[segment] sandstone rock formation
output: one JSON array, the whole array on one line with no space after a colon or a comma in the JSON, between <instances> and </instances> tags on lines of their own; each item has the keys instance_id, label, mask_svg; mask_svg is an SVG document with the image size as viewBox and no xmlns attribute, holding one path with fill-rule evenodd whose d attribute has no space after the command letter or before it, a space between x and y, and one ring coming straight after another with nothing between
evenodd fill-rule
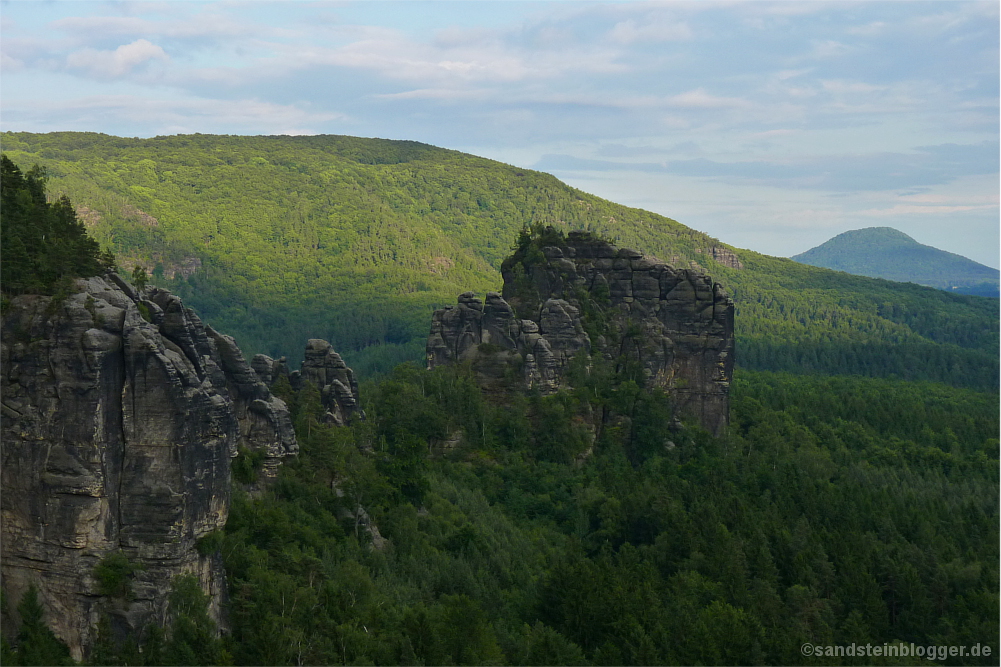
<instances>
[{"instance_id":1,"label":"sandstone rock formation","mask_svg":"<svg viewBox=\"0 0 1001 667\"><path fill-rule=\"evenodd\" d=\"M219 561L196 551L196 540L226 524L230 497L230 459L242 448L266 451L264 475L272 474L280 459L298 452L286 404L274 397L245 360L231 338L213 331L169 292L153 288L140 295L111 273L107 277L76 281L79 291L58 304L50 297L27 295L14 297L2 320L2 568L4 592L12 609L30 585L37 586L49 625L70 648L74 658L81 659L92 644L100 614L108 613L118 631L137 628L150 620L162 621L172 576L193 572L211 595L216 616L225 583ZM135 573L131 600L113 600L99 596L93 568L106 555L119 550L142 568Z\"/></svg>"},{"instance_id":2,"label":"sandstone rock formation","mask_svg":"<svg viewBox=\"0 0 1001 667\"><path fill-rule=\"evenodd\" d=\"M736 269L743 269L743 264L737 255L733 251L726 247L713 245L705 249L696 249L696 253L705 253L717 262L725 266Z\"/></svg>"},{"instance_id":3,"label":"sandstone rock formation","mask_svg":"<svg viewBox=\"0 0 1001 667\"><path fill-rule=\"evenodd\" d=\"M640 364L648 386L664 388L672 397L679 413L693 418L713 433L720 434L728 422L728 394L733 365L733 304L722 287L705 274L691 269L677 269L633 250L619 248L584 233L572 232L564 238L550 229L542 239L525 244L503 264L504 294L488 293L485 304L472 293L460 295L457 306L449 306L434 312L427 348L428 366L469 362L486 392L503 392L514 386L552 394L567 382L568 364L578 353L596 353L611 361L627 359Z\"/></svg>"},{"instance_id":4,"label":"sandstone rock formation","mask_svg":"<svg viewBox=\"0 0 1001 667\"><path fill-rule=\"evenodd\" d=\"M546 299L535 319L518 319L510 305L496 292L487 293L486 305L470 291L459 296L457 306L448 306L434 312L427 348L428 367L465 361L474 362L481 386L490 393L502 392L509 387L513 369L519 369L516 379L528 389L537 388L546 394L555 392L561 384L563 370L572 357L580 350L590 351L591 341L582 326L578 309L563 299Z\"/></svg>"},{"instance_id":5,"label":"sandstone rock formation","mask_svg":"<svg viewBox=\"0 0 1001 667\"><path fill-rule=\"evenodd\" d=\"M276 360L261 354L255 356L251 362L258 375L270 386L281 376L285 376L293 390L300 391L309 382L320 391L320 402L325 411L324 420L328 423L342 426L357 418L363 418L364 414L360 409L358 384L353 371L348 367L339 354L334 351L330 343L321 339L310 339L307 343L300 370L290 372L285 357Z\"/></svg>"}]
</instances>

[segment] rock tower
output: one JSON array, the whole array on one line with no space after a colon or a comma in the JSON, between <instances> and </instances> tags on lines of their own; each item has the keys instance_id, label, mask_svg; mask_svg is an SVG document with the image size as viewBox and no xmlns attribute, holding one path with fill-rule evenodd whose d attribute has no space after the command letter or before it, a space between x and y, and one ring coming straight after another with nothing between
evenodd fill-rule
<instances>
[{"instance_id":1,"label":"rock tower","mask_svg":"<svg viewBox=\"0 0 1001 667\"><path fill-rule=\"evenodd\" d=\"M458 304L435 311L427 346L428 366L469 362L485 392L503 392L515 387L552 393L568 383L567 368L574 356L599 354L606 359L639 363L647 386L663 388L673 398L678 414L693 418L712 433L721 434L728 423L728 395L733 366L734 340L733 334L734 306L724 289L707 275L694 269L678 269L634 250L620 248L584 232L570 232L566 237L549 228L536 239L523 238L518 250L502 264L503 293L487 293L485 303L470 292L459 295Z\"/></svg>"}]
</instances>

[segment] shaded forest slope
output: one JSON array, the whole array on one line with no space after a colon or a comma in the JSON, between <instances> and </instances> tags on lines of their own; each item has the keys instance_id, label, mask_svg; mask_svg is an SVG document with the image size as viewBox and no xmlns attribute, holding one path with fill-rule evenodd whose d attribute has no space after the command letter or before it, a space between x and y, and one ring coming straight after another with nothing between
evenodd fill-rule
<instances>
[{"instance_id":1,"label":"shaded forest slope","mask_svg":"<svg viewBox=\"0 0 1001 667\"><path fill-rule=\"evenodd\" d=\"M500 288L499 267L524 225L546 224L565 229L587 229L676 265L698 264L729 289L736 304L738 363L746 368L899 377L986 388L997 386L998 302L944 293L928 288L848 275L734 248L666 217L609 202L570 187L549 175L419 143L335 136L295 137L245 137L198 135L129 139L89 133L4 133L3 150L23 168L37 163L48 170L51 192L69 195L92 235L116 254L125 269L138 262L154 270L154 281L177 292L215 326L233 333L245 350L276 356L298 350L303 338L331 339L360 373L382 371L407 358L420 359L431 311L467 289L483 292Z\"/></svg>"}]
</instances>

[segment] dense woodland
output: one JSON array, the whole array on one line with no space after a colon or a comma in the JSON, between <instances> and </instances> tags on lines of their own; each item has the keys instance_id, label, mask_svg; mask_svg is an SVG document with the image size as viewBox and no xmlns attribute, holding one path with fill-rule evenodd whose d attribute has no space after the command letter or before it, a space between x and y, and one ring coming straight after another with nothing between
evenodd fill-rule
<instances>
[{"instance_id":1,"label":"dense woodland","mask_svg":"<svg viewBox=\"0 0 1001 667\"><path fill-rule=\"evenodd\" d=\"M721 276L772 276L731 283L744 319L732 392L731 431L717 439L691 425L676 427L668 400L596 359L581 359L571 388L549 397L527 394L489 403L463 367L426 370L408 363L361 385L366 419L339 428L323 424L315 386L295 392L283 381L272 388L291 408L301 449L266 493L251 498L241 490L256 478L259 459L244 453L234 461L235 496L226 530L206 537L199 548L223 557L229 579L228 632L217 640L204 595L183 577L175 582L168 621L122 643L103 632L91 664L596 664L915 664L911 658L814 658L801 655L801 644L989 645L997 652L999 607L997 302L836 274L742 251L743 270L719 268ZM13 642L3 644L3 664L64 664L66 651L45 627L39 602L30 595L15 603L25 620ZM109 557L98 566L102 595L127 596L131 564ZM946 658L943 664L997 664L993 657ZM754 370L770 364L796 373Z\"/></svg>"},{"instance_id":2,"label":"dense woodland","mask_svg":"<svg viewBox=\"0 0 1001 667\"><path fill-rule=\"evenodd\" d=\"M692 427L671 432L665 404L627 382L607 382L550 397L529 396L502 406L486 403L462 368L427 371L404 365L380 382L364 386L368 419L345 428L323 426L315 389L284 393L294 411L302 452L262 498L237 494L225 532L206 538L205 548L221 550L229 575L231 633L196 665L230 661L236 664L914 664L915 659L809 659L799 654L802 643L834 644L998 645L998 396L940 385L864 378L810 377L740 370L734 386L733 427L727 438L714 439ZM590 443L578 417L601 403L630 416L605 429L586 461L573 461ZM127 644L101 656L127 664L171 664L161 653ZM390 542L376 550L366 528L370 519ZM945 664L995 664L996 658L946 660ZM252 461L237 462L244 482L253 478ZM464 436L457 450L441 448L458 431ZM371 518L354 514L360 502Z\"/></svg>"},{"instance_id":3,"label":"dense woodland","mask_svg":"<svg viewBox=\"0 0 1001 667\"><path fill-rule=\"evenodd\" d=\"M696 262L727 287L736 302L737 350L743 368L796 372L844 373L944 382L955 386L995 388L998 375L998 302L945 293L929 288L843 274L734 248L668 218L609 202L572 188L549 175L419 143L334 136L296 137L250 137L195 135L132 139L90 133L3 133L4 151L25 170L37 162L47 169L52 195L68 194L93 236L129 270L138 262L153 274L153 281L178 293L217 329L233 335L247 354L285 355L297 365L306 338L329 339L362 377L388 371L402 360L421 362L431 312L469 289L480 293L501 288L499 267L524 225L546 224L562 229L587 229L678 266ZM744 267L737 270L711 259L713 247L735 252Z\"/></svg>"}]
</instances>

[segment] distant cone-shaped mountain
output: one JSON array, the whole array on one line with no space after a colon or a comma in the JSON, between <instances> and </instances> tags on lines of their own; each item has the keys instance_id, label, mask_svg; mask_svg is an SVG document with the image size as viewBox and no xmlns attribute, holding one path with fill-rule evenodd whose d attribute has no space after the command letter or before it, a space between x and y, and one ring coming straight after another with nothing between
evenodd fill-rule
<instances>
[{"instance_id":1,"label":"distant cone-shaped mountain","mask_svg":"<svg viewBox=\"0 0 1001 667\"><path fill-rule=\"evenodd\" d=\"M910 282L965 294L999 297L999 271L962 256L919 243L908 235L890 227L873 227L845 232L812 249L790 258L804 264L841 271L853 274L902 282Z\"/></svg>"}]
</instances>

